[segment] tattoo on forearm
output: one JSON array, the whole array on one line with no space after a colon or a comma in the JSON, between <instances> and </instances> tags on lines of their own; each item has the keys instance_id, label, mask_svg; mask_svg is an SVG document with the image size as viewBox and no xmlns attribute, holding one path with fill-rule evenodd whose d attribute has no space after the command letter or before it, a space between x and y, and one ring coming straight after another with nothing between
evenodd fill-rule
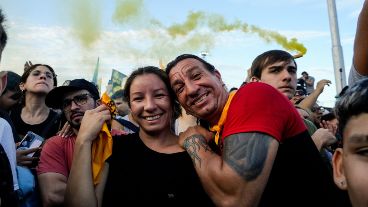
<instances>
[{"instance_id":1,"label":"tattoo on forearm","mask_svg":"<svg viewBox=\"0 0 368 207\"><path fill-rule=\"evenodd\" d=\"M206 142L205 138L201 135L199 134L195 134L185 139L183 147L185 148L187 152L190 156L195 166L197 165L200 167L201 167L201 163L202 161L198 153L201 149L212 153L212 151Z\"/></svg>"},{"instance_id":2,"label":"tattoo on forearm","mask_svg":"<svg viewBox=\"0 0 368 207\"><path fill-rule=\"evenodd\" d=\"M229 165L241 176L246 180L249 181L256 179L263 169L268 153L268 149L270 142L273 138L268 135L260 133L242 133L236 134L230 136L225 139L224 148L224 161Z\"/></svg>"}]
</instances>

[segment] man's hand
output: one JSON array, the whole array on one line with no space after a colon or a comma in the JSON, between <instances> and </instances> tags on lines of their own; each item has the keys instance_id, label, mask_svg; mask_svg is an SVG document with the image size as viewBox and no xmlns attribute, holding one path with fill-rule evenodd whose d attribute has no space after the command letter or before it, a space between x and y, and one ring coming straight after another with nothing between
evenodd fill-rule
<instances>
[{"instance_id":1,"label":"man's hand","mask_svg":"<svg viewBox=\"0 0 368 207\"><path fill-rule=\"evenodd\" d=\"M337 140L335 136L328 130L330 129L319 128L312 136L312 138L319 151L321 151L322 148L329 146L337 142Z\"/></svg>"},{"instance_id":2,"label":"man's hand","mask_svg":"<svg viewBox=\"0 0 368 207\"><path fill-rule=\"evenodd\" d=\"M59 132L57 132L57 136L58 135L62 137L69 137L73 135L74 133L69 123L67 121Z\"/></svg>"},{"instance_id":3,"label":"man's hand","mask_svg":"<svg viewBox=\"0 0 368 207\"><path fill-rule=\"evenodd\" d=\"M336 135L337 131L337 127L338 129L337 125L332 123L333 122L322 120L320 124L320 127L326 129L330 130L328 131L330 132L334 135Z\"/></svg>"},{"instance_id":4,"label":"man's hand","mask_svg":"<svg viewBox=\"0 0 368 207\"><path fill-rule=\"evenodd\" d=\"M316 86L316 90L320 91L320 93L322 93L324 89L324 88L327 84L328 87L331 83L331 81L326 79L323 79L319 81Z\"/></svg>"},{"instance_id":5,"label":"man's hand","mask_svg":"<svg viewBox=\"0 0 368 207\"><path fill-rule=\"evenodd\" d=\"M101 105L96 108L91 110L87 110L84 115L81 124L80 128L78 132L78 136L77 140L81 142L91 142L95 139L96 139L98 134L102 128L103 124L111 120L111 115L109 110L107 106L103 105Z\"/></svg>"},{"instance_id":6,"label":"man's hand","mask_svg":"<svg viewBox=\"0 0 368 207\"><path fill-rule=\"evenodd\" d=\"M207 143L214 137L214 133L210 131L209 131L204 128L200 126L190 126L192 127L188 127L188 129L184 131L179 134L179 145L184 148L183 146L184 144L185 139L186 139L194 135L201 135L206 139Z\"/></svg>"}]
</instances>

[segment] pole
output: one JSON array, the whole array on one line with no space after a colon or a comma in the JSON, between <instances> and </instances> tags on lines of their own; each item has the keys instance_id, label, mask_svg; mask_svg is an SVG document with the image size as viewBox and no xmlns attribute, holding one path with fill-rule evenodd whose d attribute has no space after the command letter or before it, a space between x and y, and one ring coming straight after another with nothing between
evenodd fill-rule
<instances>
[{"instance_id":1,"label":"pole","mask_svg":"<svg viewBox=\"0 0 368 207\"><path fill-rule=\"evenodd\" d=\"M336 85L336 93L338 94L346 84L346 80L345 69L344 65L343 54L341 45L340 40L338 25L336 7L335 0L327 0L329 19L331 35L332 45L332 51L334 70Z\"/></svg>"}]
</instances>

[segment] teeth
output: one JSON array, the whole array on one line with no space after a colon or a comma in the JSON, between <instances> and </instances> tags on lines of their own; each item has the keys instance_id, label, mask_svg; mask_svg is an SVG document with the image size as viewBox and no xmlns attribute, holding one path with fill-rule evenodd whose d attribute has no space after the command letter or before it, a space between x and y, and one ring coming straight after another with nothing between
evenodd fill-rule
<instances>
[{"instance_id":1,"label":"teeth","mask_svg":"<svg viewBox=\"0 0 368 207\"><path fill-rule=\"evenodd\" d=\"M196 103L193 104L196 104L200 102L206 98L207 96L208 95L203 95L201 98L194 102Z\"/></svg>"},{"instance_id":2,"label":"teeth","mask_svg":"<svg viewBox=\"0 0 368 207\"><path fill-rule=\"evenodd\" d=\"M146 117L145 119L149 121L158 119L159 117L160 119L160 115L158 115L154 116Z\"/></svg>"}]
</instances>

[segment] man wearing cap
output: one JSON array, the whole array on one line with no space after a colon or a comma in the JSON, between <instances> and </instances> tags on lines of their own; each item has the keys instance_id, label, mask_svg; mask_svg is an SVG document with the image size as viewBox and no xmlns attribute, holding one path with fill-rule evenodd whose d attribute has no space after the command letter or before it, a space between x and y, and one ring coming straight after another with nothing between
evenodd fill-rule
<instances>
[{"instance_id":1,"label":"man wearing cap","mask_svg":"<svg viewBox=\"0 0 368 207\"><path fill-rule=\"evenodd\" d=\"M85 112L95 108L100 105L99 92L97 88L94 84L83 79L75 79L70 81L66 81L62 86L55 88L49 92L46 98L46 105L52 108L61 109L67 121L70 125L74 134L68 137L62 137L58 135L52 137L47 140L42 149L39 163L37 167L37 172L40 188L43 205L44 207L51 206L56 206L63 205L64 201L64 195L69 174L72 162L74 147L75 142L81 122Z\"/></svg>"}]
</instances>

